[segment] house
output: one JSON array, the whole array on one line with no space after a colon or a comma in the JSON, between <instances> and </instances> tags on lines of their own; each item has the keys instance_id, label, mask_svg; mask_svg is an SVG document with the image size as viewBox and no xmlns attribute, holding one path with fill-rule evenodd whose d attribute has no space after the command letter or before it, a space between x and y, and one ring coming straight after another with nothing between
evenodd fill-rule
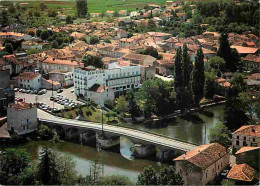
<instances>
[{"instance_id":1,"label":"house","mask_svg":"<svg viewBox=\"0 0 260 186\"><path fill-rule=\"evenodd\" d=\"M232 147L236 149L239 149L244 146L260 147L260 125L245 125L241 127L234 132L232 134Z\"/></svg>"},{"instance_id":2,"label":"house","mask_svg":"<svg viewBox=\"0 0 260 186\"><path fill-rule=\"evenodd\" d=\"M5 63L6 61L6 65L10 67L9 70L10 68L10 73L11 75L18 74L20 73L23 68L24 67L23 62L16 60L18 59L14 56L16 55L5 55L3 56Z\"/></svg>"},{"instance_id":3,"label":"house","mask_svg":"<svg viewBox=\"0 0 260 186\"><path fill-rule=\"evenodd\" d=\"M57 90L61 88L61 84L59 82L51 80L48 80L44 78L41 78L41 84L43 89L52 90Z\"/></svg>"},{"instance_id":4,"label":"house","mask_svg":"<svg viewBox=\"0 0 260 186\"><path fill-rule=\"evenodd\" d=\"M133 38L123 38L119 40L119 47L123 48L126 47L134 45L137 43L135 39Z\"/></svg>"},{"instance_id":5,"label":"house","mask_svg":"<svg viewBox=\"0 0 260 186\"><path fill-rule=\"evenodd\" d=\"M135 64L143 65L148 66L153 66L155 61L156 61L156 58L153 57L149 55L137 54L127 54L121 57L124 58L122 59L129 61L130 61Z\"/></svg>"},{"instance_id":6,"label":"house","mask_svg":"<svg viewBox=\"0 0 260 186\"><path fill-rule=\"evenodd\" d=\"M221 145L217 143L212 143L210 144L202 145L197 147L174 159L176 166L176 170L183 178L186 185L205 185L212 180L221 173L224 168L229 165L229 153L226 148Z\"/></svg>"},{"instance_id":7,"label":"house","mask_svg":"<svg viewBox=\"0 0 260 186\"><path fill-rule=\"evenodd\" d=\"M236 184L240 184L239 185L243 183L247 185L254 180L256 171L251 167L248 165L244 163L245 164L237 164L233 165L227 176L228 179L234 180Z\"/></svg>"},{"instance_id":8,"label":"house","mask_svg":"<svg viewBox=\"0 0 260 186\"><path fill-rule=\"evenodd\" d=\"M7 122L8 130L17 134L18 135L24 135L38 130L37 110L37 106L30 103L21 102L17 102L12 105L8 106L7 111Z\"/></svg>"},{"instance_id":9,"label":"house","mask_svg":"<svg viewBox=\"0 0 260 186\"><path fill-rule=\"evenodd\" d=\"M70 34L70 36L77 39L81 39L85 37L86 35L84 33L74 32Z\"/></svg>"},{"instance_id":10,"label":"house","mask_svg":"<svg viewBox=\"0 0 260 186\"><path fill-rule=\"evenodd\" d=\"M166 40L172 37L172 35L167 33L159 32L148 32L146 33L152 37L159 38L163 40Z\"/></svg>"},{"instance_id":11,"label":"house","mask_svg":"<svg viewBox=\"0 0 260 186\"><path fill-rule=\"evenodd\" d=\"M123 16L121 17L127 16L127 10L121 10L118 12L119 16Z\"/></svg>"},{"instance_id":12,"label":"house","mask_svg":"<svg viewBox=\"0 0 260 186\"><path fill-rule=\"evenodd\" d=\"M61 86L64 87L69 87L73 85L73 72L63 72L56 70L49 72L49 79L57 82L61 83Z\"/></svg>"},{"instance_id":13,"label":"house","mask_svg":"<svg viewBox=\"0 0 260 186\"><path fill-rule=\"evenodd\" d=\"M38 68L42 69L44 71L42 72L48 73L54 70L57 70L65 72L73 72L74 68L81 67L85 66L83 65L85 64L76 61L68 60L61 60L49 57L44 60L43 60Z\"/></svg>"},{"instance_id":14,"label":"house","mask_svg":"<svg viewBox=\"0 0 260 186\"><path fill-rule=\"evenodd\" d=\"M101 106L104 106L105 101L110 100L108 101L113 101L115 98L114 94L114 90L112 88L104 87L103 85L95 84L93 86L89 88L86 92L85 98L87 98L86 100L90 101L94 101L97 104Z\"/></svg>"},{"instance_id":15,"label":"house","mask_svg":"<svg viewBox=\"0 0 260 186\"><path fill-rule=\"evenodd\" d=\"M117 38L122 39L122 38L126 38L128 35L128 34L125 30L121 29L120 28L117 32Z\"/></svg>"},{"instance_id":16,"label":"house","mask_svg":"<svg viewBox=\"0 0 260 186\"><path fill-rule=\"evenodd\" d=\"M251 54L248 54L247 56L243 58L244 65L246 68L246 70L251 71L251 70L260 69L260 56L255 55Z\"/></svg>"},{"instance_id":17,"label":"house","mask_svg":"<svg viewBox=\"0 0 260 186\"><path fill-rule=\"evenodd\" d=\"M22 48L26 50L32 49L32 48L40 50L44 49L43 48L43 44L37 42L31 41L24 41L26 42L22 42Z\"/></svg>"},{"instance_id":18,"label":"house","mask_svg":"<svg viewBox=\"0 0 260 186\"><path fill-rule=\"evenodd\" d=\"M257 48L249 47L237 46L233 45L230 47L236 49L240 56L244 57L248 55L249 54L250 54L254 55L259 54L259 49Z\"/></svg>"},{"instance_id":19,"label":"house","mask_svg":"<svg viewBox=\"0 0 260 186\"><path fill-rule=\"evenodd\" d=\"M240 164L245 163L254 168L257 170L259 170L260 163L259 160L260 162L259 156L260 158L260 147L241 147L235 154L236 159L236 163Z\"/></svg>"},{"instance_id":20,"label":"house","mask_svg":"<svg viewBox=\"0 0 260 186\"><path fill-rule=\"evenodd\" d=\"M150 66L140 65L141 69L141 82L142 82L146 80L153 79L155 76L155 68L154 66Z\"/></svg>"},{"instance_id":21,"label":"house","mask_svg":"<svg viewBox=\"0 0 260 186\"><path fill-rule=\"evenodd\" d=\"M115 15L115 11L108 11L110 10L106 11L106 15L110 17L113 17Z\"/></svg>"},{"instance_id":22,"label":"house","mask_svg":"<svg viewBox=\"0 0 260 186\"><path fill-rule=\"evenodd\" d=\"M41 74L36 72L24 72L19 75L20 76L15 77L16 83L16 87L22 88L30 90L39 90L41 87Z\"/></svg>"},{"instance_id":23,"label":"house","mask_svg":"<svg viewBox=\"0 0 260 186\"><path fill-rule=\"evenodd\" d=\"M156 74L164 74L171 75L174 67L174 61L172 60L156 60L154 64L156 69Z\"/></svg>"},{"instance_id":24,"label":"house","mask_svg":"<svg viewBox=\"0 0 260 186\"><path fill-rule=\"evenodd\" d=\"M32 37L29 35L24 34L15 32L0 32L0 38L4 39L8 39L10 38L19 40L22 39L26 40L30 40Z\"/></svg>"},{"instance_id":25,"label":"house","mask_svg":"<svg viewBox=\"0 0 260 186\"><path fill-rule=\"evenodd\" d=\"M94 67L78 68L74 69L74 93L78 96L84 97L84 98L88 100L89 96L88 94L88 90L95 84L102 85L104 90L111 91L108 89L113 89L115 93L118 92L126 90L137 89L140 87L140 66L122 66L118 65L118 63L112 63L108 65L108 69L97 69ZM111 96L106 96L109 97Z\"/></svg>"}]
</instances>

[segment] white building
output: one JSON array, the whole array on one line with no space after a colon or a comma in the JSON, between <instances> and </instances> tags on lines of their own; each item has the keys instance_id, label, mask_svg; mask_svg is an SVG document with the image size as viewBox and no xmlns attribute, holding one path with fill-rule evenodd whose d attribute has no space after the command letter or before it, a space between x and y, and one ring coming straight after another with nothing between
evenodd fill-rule
<instances>
[{"instance_id":1,"label":"white building","mask_svg":"<svg viewBox=\"0 0 260 186\"><path fill-rule=\"evenodd\" d=\"M14 132L18 135L22 135L30 133L34 131L38 130L37 111L37 107L34 105L28 103L22 102L18 102L8 107L7 110L7 120L8 130Z\"/></svg>"},{"instance_id":2,"label":"white building","mask_svg":"<svg viewBox=\"0 0 260 186\"><path fill-rule=\"evenodd\" d=\"M103 99L113 100L114 96L112 92L117 92L126 90L135 89L140 87L140 66L134 65L136 66L121 66L116 63L112 63L108 65L108 69L96 69L93 67L82 68L78 68L74 70L74 92L77 96L81 96L88 100L92 100L97 103L101 101L93 100L94 97L91 97L90 92L95 84L102 86L101 88L99 87L102 91L106 91L107 93Z\"/></svg>"},{"instance_id":3,"label":"white building","mask_svg":"<svg viewBox=\"0 0 260 186\"><path fill-rule=\"evenodd\" d=\"M36 72L24 72L15 78L16 80L16 87L32 90L37 90L41 88L41 74L40 74Z\"/></svg>"}]
</instances>

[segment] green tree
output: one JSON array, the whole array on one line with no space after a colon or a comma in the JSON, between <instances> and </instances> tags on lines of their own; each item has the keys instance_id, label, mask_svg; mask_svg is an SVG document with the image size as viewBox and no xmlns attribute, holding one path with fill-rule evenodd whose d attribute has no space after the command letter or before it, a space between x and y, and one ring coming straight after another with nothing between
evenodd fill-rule
<instances>
[{"instance_id":1,"label":"green tree","mask_svg":"<svg viewBox=\"0 0 260 186\"><path fill-rule=\"evenodd\" d=\"M175 71L175 76L174 83L175 91L177 92L178 89L182 87L183 87L183 72L182 59L181 55L182 57L182 52L181 48L178 48L176 52L175 61L175 69L174 67Z\"/></svg>"},{"instance_id":2,"label":"green tree","mask_svg":"<svg viewBox=\"0 0 260 186\"><path fill-rule=\"evenodd\" d=\"M35 184L34 174L32 170L32 166L30 164L31 160L29 154L25 150L21 149L7 148L0 154L0 183L6 185L16 185L31 184L31 185Z\"/></svg>"},{"instance_id":3,"label":"green tree","mask_svg":"<svg viewBox=\"0 0 260 186\"><path fill-rule=\"evenodd\" d=\"M13 54L13 47L11 43L6 43L5 46L5 51L9 53L9 54Z\"/></svg>"},{"instance_id":4,"label":"green tree","mask_svg":"<svg viewBox=\"0 0 260 186\"><path fill-rule=\"evenodd\" d=\"M88 13L88 7L87 0L76 0L76 2L77 14L79 18L86 17L86 16Z\"/></svg>"},{"instance_id":5,"label":"green tree","mask_svg":"<svg viewBox=\"0 0 260 186\"><path fill-rule=\"evenodd\" d=\"M59 176L58 163L56 160L56 156L53 151L48 148L44 147L40 155L38 167L38 173L37 171L38 178L41 184L48 185L55 185L60 184L58 176Z\"/></svg>"},{"instance_id":6,"label":"green tree","mask_svg":"<svg viewBox=\"0 0 260 186\"><path fill-rule=\"evenodd\" d=\"M199 104L204 95L204 86L205 82L204 65L204 56L203 52L201 48L199 48L197 52L197 55L195 59L195 64L193 73L193 77L192 86L194 97L194 101L196 105L200 105Z\"/></svg>"},{"instance_id":7,"label":"green tree","mask_svg":"<svg viewBox=\"0 0 260 186\"><path fill-rule=\"evenodd\" d=\"M97 56L94 56L87 54L88 55L84 55L82 59L83 64L84 62L84 67L91 66L93 66L97 68L103 68L104 66L104 64L101 58Z\"/></svg>"},{"instance_id":8,"label":"green tree","mask_svg":"<svg viewBox=\"0 0 260 186\"><path fill-rule=\"evenodd\" d=\"M230 82L231 85L238 93L246 91L246 83L244 79L245 79L244 75L240 73L235 73Z\"/></svg>"},{"instance_id":9,"label":"green tree","mask_svg":"<svg viewBox=\"0 0 260 186\"><path fill-rule=\"evenodd\" d=\"M211 129L210 130L209 136L210 142L211 143L218 143L228 148L231 144L232 134L230 130L222 123L217 123L215 127Z\"/></svg>"},{"instance_id":10,"label":"green tree","mask_svg":"<svg viewBox=\"0 0 260 186\"><path fill-rule=\"evenodd\" d=\"M237 58L235 61L234 58L236 54L234 51L232 53L228 39L228 34L222 33L219 39L219 48L217 52L217 55L225 60L226 64L226 69L232 72L236 71L237 67Z\"/></svg>"},{"instance_id":11,"label":"green tree","mask_svg":"<svg viewBox=\"0 0 260 186\"><path fill-rule=\"evenodd\" d=\"M89 44L93 45L99 43L99 38L96 36L92 36L91 38L90 36L89 43Z\"/></svg>"},{"instance_id":12,"label":"green tree","mask_svg":"<svg viewBox=\"0 0 260 186\"><path fill-rule=\"evenodd\" d=\"M73 24L73 20L71 16L67 16L66 19L66 24Z\"/></svg>"},{"instance_id":13,"label":"green tree","mask_svg":"<svg viewBox=\"0 0 260 186\"><path fill-rule=\"evenodd\" d=\"M42 125L44 124L40 125L40 127L38 131L38 133L41 139L51 139L53 137L53 133L52 132L47 125Z\"/></svg>"},{"instance_id":14,"label":"green tree","mask_svg":"<svg viewBox=\"0 0 260 186\"><path fill-rule=\"evenodd\" d=\"M106 176L102 177L100 181L99 180L98 185L133 185L135 184L131 182L128 177L119 175L113 175L111 176Z\"/></svg>"},{"instance_id":15,"label":"green tree","mask_svg":"<svg viewBox=\"0 0 260 186\"><path fill-rule=\"evenodd\" d=\"M157 27L155 23L152 19L149 19L148 24L148 29L152 31L156 29Z\"/></svg>"},{"instance_id":16,"label":"green tree","mask_svg":"<svg viewBox=\"0 0 260 186\"><path fill-rule=\"evenodd\" d=\"M149 55L157 59L159 58L159 55L157 49L151 46L149 46L143 51L139 53L146 55Z\"/></svg>"},{"instance_id":17,"label":"green tree","mask_svg":"<svg viewBox=\"0 0 260 186\"><path fill-rule=\"evenodd\" d=\"M212 99L216 92L216 76L214 71L209 71L211 72L205 72L205 97L208 99Z\"/></svg>"},{"instance_id":18,"label":"green tree","mask_svg":"<svg viewBox=\"0 0 260 186\"><path fill-rule=\"evenodd\" d=\"M212 67L216 72L219 78L220 77L221 77L222 74L225 70L225 62L223 58L216 56L212 57L211 57L208 62L209 67L208 70L209 72L211 69Z\"/></svg>"},{"instance_id":19,"label":"green tree","mask_svg":"<svg viewBox=\"0 0 260 186\"><path fill-rule=\"evenodd\" d=\"M184 183L183 179L182 178L179 174L175 172L175 168L172 166L165 166L164 168L160 170L158 182L159 185L183 185Z\"/></svg>"},{"instance_id":20,"label":"green tree","mask_svg":"<svg viewBox=\"0 0 260 186\"><path fill-rule=\"evenodd\" d=\"M138 176L137 185L157 185L158 183L158 178L156 174L156 171L151 167L153 166L147 166L149 167L145 167L142 173Z\"/></svg>"},{"instance_id":21,"label":"green tree","mask_svg":"<svg viewBox=\"0 0 260 186\"><path fill-rule=\"evenodd\" d=\"M50 35L51 34L47 31L49 30L42 30L40 36L43 41L46 41Z\"/></svg>"},{"instance_id":22,"label":"green tree","mask_svg":"<svg viewBox=\"0 0 260 186\"><path fill-rule=\"evenodd\" d=\"M57 49L59 48L59 45L57 41L55 39L53 42L52 40L51 47Z\"/></svg>"},{"instance_id":23,"label":"green tree","mask_svg":"<svg viewBox=\"0 0 260 186\"><path fill-rule=\"evenodd\" d=\"M10 21L8 17L8 12L6 10L2 10L4 11L1 11L0 16L0 24L3 28L4 27L8 26Z\"/></svg>"},{"instance_id":24,"label":"green tree","mask_svg":"<svg viewBox=\"0 0 260 186\"><path fill-rule=\"evenodd\" d=\"M116 106L115 108L117 112L123 115L124 113L128 111L128 108L129 104L126 100L124 96L118 96L120 97L116 99Z\"/></svg>"},{"instance_id":25,"label":"green tree","mask_svg":"<svg viewBox=\"0 0 260 186\"><path fill-rule=\"evenodd\" d=\"M183 48L182 57L183 73L183 87L191 88L190 87L191 74L192 70L192 64L190 60L190 58L188 54L188 51L186 43L184 43Z\"/></svg>"},{"instance_id":26,"label":"green tree","mask_svg":"<svg viewBox=\"0 0 260 186\"><path fill-rule=\"evenodd\" d=\"M47 5L43 4L45 3L40 3L39 8L40 6L41 11L43 11L48 8Z\"/></svg>"}]
</instances>

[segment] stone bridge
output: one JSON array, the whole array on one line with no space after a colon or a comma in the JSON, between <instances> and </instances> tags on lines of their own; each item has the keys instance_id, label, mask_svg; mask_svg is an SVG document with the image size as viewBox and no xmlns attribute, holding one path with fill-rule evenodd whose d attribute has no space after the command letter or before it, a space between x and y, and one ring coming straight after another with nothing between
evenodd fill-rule
<instances>
[{"instance_id":1,"label":"stone bridge","mask_svg":"<svg viewBox=\"0 0 260 186\"><path fill-rule=\"evenodd\" d=\"M118 146L120 149L120 136L126 137L130 140L135 144L132 150L134 155L138 157L142 157L149 156L155 153L157 158L163 161L169 159L169 160L194 148L196 145L168 137L157 134L130 128L104 124L102 130L102 125L99 123L90 122L63 118L54 116L42 111L38 111L38 118L39 122L46 125L65 139L72 140L72 139L77 140L82 143L92 142L90 141L96 140L96 146L102 149L107 149Z\"/></svg>"}]
</instances>

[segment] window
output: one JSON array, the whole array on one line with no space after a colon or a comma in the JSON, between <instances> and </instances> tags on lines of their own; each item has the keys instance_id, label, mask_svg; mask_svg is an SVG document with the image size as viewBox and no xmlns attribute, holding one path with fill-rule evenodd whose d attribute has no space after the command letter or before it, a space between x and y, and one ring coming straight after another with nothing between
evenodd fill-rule
<instances>
[{"instance_id":1,"label":"window","mask_svg":"<svg viewBox=\"0 0 260 186\"><path fill-rule=\"evenodd\" d=\"M207 177L207 171L206 173L206 179Z\"/></svg>"},{"instance_id":2,"label":"window","mask_svg":"<svg viewBox=\"0 0 260 186\"><path fill-rule=\"evenodd\" d=\"M219 169L219 164L218 166L218 171Z\"/></svg>"},{"instance_id":3,"label":"window","mask_svg":"<svg viewBox=\"0 0 260 186\"><path fill-rule=\"evenodd\" d=\"M237 136L237 139L239 139L239 136Z\"/></svg>"},{"instance_id":4,"label":"window","mask_svg":"<svg viewBox=\"0 0 260 186\"><path fill-rule=\"evenodd\" d=\"M27 82L29 83L29 79Z\"/></svg>"},{"instance_id":5,"label":"window","mask_svg":"<svg viewBox=\"0 0 260 186\"><path fill-rule=\"evenodd\" d=\"M246 137L244 137L244 140L246 140Z\"/></svg>"},{"instance_id":6,"label":"window","mask_svg":"<svg viewBox=\"0 0 260 186\"><path fill-rule=\"evenodd\" d=\"M25 130L25 126L23 126L23 130Z\"/></svg>"},{"instance_id":7,"label":"window","mask_svg":"<svg viewBox=\"0 0 260 186\"><path fill-rule=\"evenodd\" d=\"M29 124L29 119L27 119L27 124Z\"/></svg>"},{"instance_id":8,"label":"window","mask_svg":"<svg viewBox=\"0 0 260 186\"><path fill-rule=\"evenodd\" d=\"M239 145L239 141L237 139L236 143L237 147Z\"/></svg>"},{"instance_id":9,"label":"window","mask_svg":"<svg viewBox=\"0 0 260 186\"><path fill-rule=\"evenodd\" d=\"M255 142L255 138L253 138L253 142Z\"/></svg>"},{"instance_id":10,"label":"window","mask_svg":"<svg viewBox=\"0 0 260 186\"><path fill-rule=\"evenodd\" d=\"M216 172L215 171L213 167L212 173Z\"/></svg>"},{"instance_id":11,"label":"window","mask_svg":"<svg viewBox=\"0 0 260 186\"><path fill-rule=\"evenodd\" d=\"M26 128L29 129L29 125L27 125Z\"/></svg>"},{"instance_id":12,"label":"window","mask_svg":"<svg viewBox=\"0 0 260 186\"><path fill-rule=\"evenodd\" d=\"M247 146L246 141L243 141L243 146Z\"/></svg>"}]
</instances>

